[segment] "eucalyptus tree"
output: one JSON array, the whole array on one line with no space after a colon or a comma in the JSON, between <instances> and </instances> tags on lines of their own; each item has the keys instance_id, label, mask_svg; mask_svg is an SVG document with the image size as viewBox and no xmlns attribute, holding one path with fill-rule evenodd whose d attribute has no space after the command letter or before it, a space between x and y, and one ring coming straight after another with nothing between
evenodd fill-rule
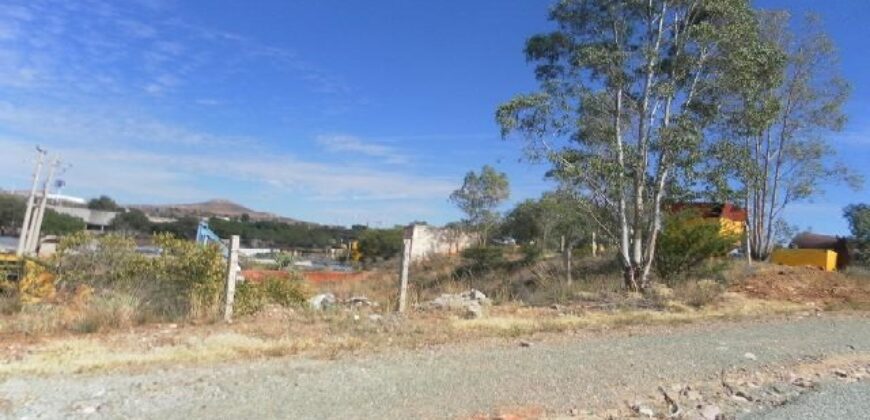
<instances>
[{"instance_id":1,"label":"eucalyptus tree","mask_svg":"<svg viewBox=\"0 0 870 420\"><path fill-rule=\"evenodd\" d=\"M861 263L866 264L870 264L870 204L864 203L859 204L853 204L848 206L843 209L843 214L849 224L855 249L857 252L856 259Z\"/></svg>"},{"instance_id":2,"label":"eucalyptus tree","mask_svg":"<svg viewBox=\"0 0 870 420\"><path fill-rule=\"evenodd\" d=\"M535 35L526 42L526 58L536 64L535 73L541 90L518 96L500 106L496 114L504 138L514 134L526 139L531 158L549 160L560 178L587 199L577 202L586 205L590 219L618 245L626 287L636 290L648 287L664 201L671 186L693 176L704 136L732 79L752 75L755 65L753 51L760 48L755 16L747 0L561 0L551 9L550 18L558 28L550 33ZM609 209L603 213L594 210L601 208Z\"/></svg>"},{"instance_id":3,"label":"eucalyptus tree","mask_svg":"<svg viewBox=\"0 0 870 420\"><path fill-rule=\"evenodd\" d=\"M481 244L485 245L491 230L497 224L499 217L497 207L509 197L509 184L506 174L498 171L488 165L484 165L479 174L469 171L464 178L462 186L450 195L450 200L466 213L465 223L474 229L479 235Z\"/></svg>"},{"instance_id":4,"label":"eucalyptus tree","mask_svg":"<svg viewBox=\"0 0 870 420\"><path fill-rule=\"evenodd\" d=\"M739 81L735 86L736 96L723 107L723 139L711 148L712 161L709 170L714 194L723 199L736 198L743 202L748 211L747 254L750 258L766 259L776 243L777 226L783 226L782 213L789 204L818 195L826 182L843 179L856 188L861 180L850 174L846 168L833 160L834 150L824 137L842 129L846 120L842 107L849 94L849 84L839 75L836 47L821 29L817 18L809 16L797 32L790 29L790 15L785 12L759 14L763 40L780 55L779 65L770 67L765 77Z\"/></svg>"}]
</instances>

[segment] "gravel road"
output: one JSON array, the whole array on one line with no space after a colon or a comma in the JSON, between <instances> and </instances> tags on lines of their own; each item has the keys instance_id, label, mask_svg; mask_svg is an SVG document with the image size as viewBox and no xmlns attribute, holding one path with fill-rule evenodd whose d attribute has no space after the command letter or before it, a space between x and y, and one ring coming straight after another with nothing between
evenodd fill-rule
<instances>
[{"instance_id":1,"label":"gravel road","mask_svg":"<svg viewBox=\"0 0 870 420\"><path fill-rule=\"evenodd\" d=\"M849 384L838 383L824 384L820 391L803 396L785 406L767 412L751 414L741 418L741 420L791 420L795 419L810 420L826 420L830 419L849 420L863 420L870 419L870 382L857 382Z\"/></svg>"},{"instance_id":2,"label":"gravel road","mask_svg":"<svg viewBox=\"0 0 870 420\"><path fill-rule=\"evenodd\" d=\"M720 369L786 363L807 356L819 356L870 351L870 323L867 318L824 317L793 320L683 328L670 332L629 336L623 334L593 338L572 336L553 338L524 347L512 340L500 343L445 346L433 350L405 351L331 361L319 361L296 358L156 370L140 373L9 378L0 384L0 414L13 418L54 418L90 415L103 418L156 418L165 419L216 418L439 418L461 416L507 407L544 406L550 413L565 414L572 408L621 405L626 395L647 394L659 384L667 386L716 374ZM745 357L746 352L754 353L757 360Z\"/></svg>"}]
</instances>

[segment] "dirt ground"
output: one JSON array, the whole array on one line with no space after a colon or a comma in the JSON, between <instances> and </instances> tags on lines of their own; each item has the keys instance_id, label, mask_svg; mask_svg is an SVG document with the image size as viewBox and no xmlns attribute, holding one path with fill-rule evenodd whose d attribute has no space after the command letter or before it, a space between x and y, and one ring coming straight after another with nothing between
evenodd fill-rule
<instances>
[{"instance_id":1,"label":"dirt ground","mask_svg":"<svg viewBox=\"0 0 870 420\"><path fill-rule=\"evenodd\" d=\"M750 273L741 281L735 282L729 289L752 298L768 300L778 300L799 303L813 303L828 309L857 309L870 310L870 278L855 277L836 272L826 272L810 267L796 267L756 264Z\"/></svg>"},{"instance_id":2,"label":"dirt ground","mask_svg":"<svg viewBox=\"0 0 870 420\"><path fill-rule=\"evenodd\" d=\"M827 381L857 381L867 377L870 351L870 329L865 316L824 314L758 322L711 322L703 324L621 330L598 335L562 333L519 338L512 337L324 360L301 357L227 361L223 363L59 374L13 374L0 380L0 417L27 418L180 418L472 418L666 418L670 410L659 388L667 391L688 419L705 407L714 405L730 418L735 414L763 410L782 403Z\"/></svg>"},{"instance_id":3,"label":"dirt ground","mask_svg":"<svg viewBox=\"0 0 870 420\"><path fill-rule=\"evenodd\" d=\"M870 280L809 269L755 264L752 270L737 278L730 290L702 308L694 308L678 302L624 294L583 292L583 298L564 305L530 306L515 302L488 306L482 319L464 319L462 313L416 308L403 315L392 313L390 302L370 306L342 304L327 311L272 307L251 317L240 317L233 324L213 323L144 324L125 329L83 334L66 331L38 334L0 334L0 376L24 373L47 373L109 371L118 368L143 368L157 365L210 363L229 360L270 358L295 355L321 359L422 348L447 344L565 334L597 334L611 331L721 321L737 321L811 315L815 310L870 310ZM370 296L387 295L390 281L365 282L355 281L333 289L340 299L363 294ZM0 332L5 322L21 322L22 314L0 317Z\"/></svg>"}]
</instances>

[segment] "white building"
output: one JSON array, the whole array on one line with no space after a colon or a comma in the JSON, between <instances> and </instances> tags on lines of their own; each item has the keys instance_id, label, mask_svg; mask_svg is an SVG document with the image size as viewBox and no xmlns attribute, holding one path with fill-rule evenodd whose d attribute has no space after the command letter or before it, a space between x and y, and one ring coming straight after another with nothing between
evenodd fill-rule
<instances>
[{"instance_id":1,"label":"white building","mask_svg":"<svg viewBox=\"0 0 870 420\"><path fill-rule=\"evenodd\" d=\"M405 228L405 239L411 239L411 261L414 262L423 260L436 255L454 255L472 246L474 242L471 236L459 230L446 228L440 228L419 224L414 224Z\"/></svg>"}]
</instances>

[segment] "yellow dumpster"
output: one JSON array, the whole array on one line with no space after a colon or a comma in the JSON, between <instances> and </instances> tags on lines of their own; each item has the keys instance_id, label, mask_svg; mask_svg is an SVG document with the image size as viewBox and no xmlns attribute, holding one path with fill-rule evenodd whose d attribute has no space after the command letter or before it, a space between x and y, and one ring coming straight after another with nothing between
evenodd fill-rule
<instances>
[{"instance_id":1,"label":"yellow dumpster","mask_svg":"<svg viewBox=\"0 0 870 420\"><path fill-rule=\"evenodd\" d=\"M812 266L817 267L825 271L836 271L837 253L831 250L815 249L775 249L771 256L771 262L777 264L792 266Z\"/></svg>"}]
</instances>

